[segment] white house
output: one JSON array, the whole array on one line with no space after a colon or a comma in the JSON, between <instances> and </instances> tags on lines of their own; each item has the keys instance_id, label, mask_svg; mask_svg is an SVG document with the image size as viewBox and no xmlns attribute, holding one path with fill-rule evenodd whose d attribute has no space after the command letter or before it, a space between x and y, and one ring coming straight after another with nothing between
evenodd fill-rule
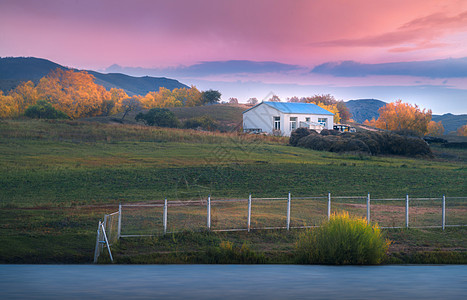
<instances>
[{"instance_id":1,"label":"white house","mask_svg":"<svg viewBox=\"0 0 467 300\"><path fill-rule=\"evenodd\" d=\"M262 102L243 112L243 128L245 132L253 132L273 134L286 136L290 136L292 131L299 127L305 127L319 131L326 129L333 130L334 114L314 104L308 103L263 102Z\"/></svg>"}]
</instances>

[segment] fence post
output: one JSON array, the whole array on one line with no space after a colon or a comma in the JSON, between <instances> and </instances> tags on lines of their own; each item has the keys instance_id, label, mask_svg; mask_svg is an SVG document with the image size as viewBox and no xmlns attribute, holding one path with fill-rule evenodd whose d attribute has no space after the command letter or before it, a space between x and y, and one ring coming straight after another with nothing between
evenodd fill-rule
<instances>
[{"instance_id":1,"label":"fence post","mask_svg":"<svg viewBox=\"0 0 467 300\"><path fill-rule=\"evenodd\" d=\"M367 198L367 223L370 224L370 193L368 193Z\"/></svg>"},{"instance_id":2,"label":"fence post","mask_svg":"<svg viewBox=\"0 0 467 300\"><path fill-rule=\"evenodd\" d=\"M444 194L443 193L442 202L442 228L444 232L445 228L445 219L446 215L445 206L446 198Z\"/></svg>"},{"instance_id":3,"label":"fence post","mask_svg":"<svg viewBox=\"0 0 467 300\"><path fill-rule=\"evenodd\" d=\"M251 203L252 199L251 196L251 192L249 195L248 204L248 209L247 226L248 232L250 232L251 220Z\"/></svg>"},{"instance_id":4,"label":"fence post","mask_svg":"<svg viewBox=\"0 0 467 300\"><path fill-rule=\"evenodd\" d=\"M406 194L406 228L409 228L409 196L410 195Z\"/></svg>"},{"instance_id":5,"label":"fence post","mask_svg":"<svg viewBox=\"0 0 467 300\"><path fill-rule=\"evenodd\" d=\"M287 230L291 229L290 228L290 217L291 201L291 194L289 191L288 195L287 210Z\"/></svg>"},{"instance_id":6,"label":"fence post","mask_svg":"<svg viewBox=\"0 0 467 300\"><path fill-rule=\"evenodd\" d=\"M211 227L211 197L209 194L207 204L207 227L209 231Z\"/></svg>"},{"instance_id":7,"label":"fence post","mask_svg":"<svg viewBox=\"0 0 467 300\"><path fill-rule=\"evenodd\" d=\"M328 192L328 199L327 210L327 214L328 220L330 220L331 210L331 194L332 193Z\"/></svg>"},{"instance_id":8,"label":"fence post","mask_svg":"<svg viewBox=\"0 0 467 300\"><path fill-rule=\"evenodd\" d=\"M104 217L103 225L104 229L107 229L108 219L109 215L105 214Z\"/></svg>"},{"instance_id":9,"label":"fence post","mask_svg":"<svg viewBox=\"0 0 467 300\"><path fill-rule=\"evenodd\" d=\"M112 263L113 261L113 257L111 251L110 246L105 230L104 226L103 226L101 222L102 234L103 232L104 241L107 246L108 251L111 261Z\"/></svg>"},{"instance_id":10,"label":"fence post","mask_svg":"<svg viewBox=\"0 0 467 300\"><path fill-rule=\"evenodd\" d=\"M100 236L101 224L101 220L99 220L97 232L96 242L94 258L93 262L96 263L97 263L99 255L100 255Z\"/></svg>"},{"instance_id":11,"label":"fence post","mask_svg":"<svg viewBox=\"0 0 467 300\"><path fill-rule=\"evenodd\" d=\"M167 205L168 207L167 202L167 198L165 198L164 202L163 219L164 235L167 233Z\"/></svg>"},{"instance_id":12,"label":"fence post","mask_svg":"<svg viewBox=\"0 0 467 300\"><path fill-rule=\"evenodd\" d=\"M122 209L122 205L123 204L119 203L119 207L118 220L117 239L120 239L121 235L121 223Z\"/></svg>"}]
</instances>

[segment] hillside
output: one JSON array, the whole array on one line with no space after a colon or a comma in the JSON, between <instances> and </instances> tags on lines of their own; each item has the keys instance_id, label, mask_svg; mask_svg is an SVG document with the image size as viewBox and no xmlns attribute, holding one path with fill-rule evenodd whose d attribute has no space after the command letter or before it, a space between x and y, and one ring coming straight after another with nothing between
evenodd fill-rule
<instances>
[{"instance_id":1,"label":"hillside","mask_svg":"<svg viewBox=\"0 0 467 300\"><path fill-rule=\"evenodd\" d=\"M386 103L380 100L374 99L358 99L356 100L350 100L345 103L353 117L351 118L358 123L362 123L366 120L370 120L373 118L377 119L379 116L378 109L386 105Z\"/></svg>"},{"instance_id":2,"label":"hillside","mask_svg":"<svg viewBox=\"0 0 467 300\"><path fill-rule=\"evenodd\" d=\"M445 130L445 134L447 134L454 131L454 132L460 127L467 124L467 114L458 115L454 115L449 113L448 114L440 115L432 115L432 120L436 122L441 121L443 125Z\"/></svg>"},{"instance_id":3,"label":"hillside","mask_svg":"<svg viewBox=\"0 0 467 300\"><path fill-rule=\"evenodd\" d=\"M30 80L37 84L40 79L48 74L49 72L58 68L65 69L71 69L45 59L30 57L21 57L13 58L10 57L6 58L0 58L0 89L5 93L14 88L21 82ZM142 95L146 94L150 91L158 91L161 86L172 90L176 88L187 88L189 87L176 80L163 77L151 77L147 76L141 77L135 77L117 73L105 74L93 71L87 71L96 78L95 83L102 85L107 89L114 88L120 88L124 90L130 95L138 94Z\"/></svg>"}]
</instances>

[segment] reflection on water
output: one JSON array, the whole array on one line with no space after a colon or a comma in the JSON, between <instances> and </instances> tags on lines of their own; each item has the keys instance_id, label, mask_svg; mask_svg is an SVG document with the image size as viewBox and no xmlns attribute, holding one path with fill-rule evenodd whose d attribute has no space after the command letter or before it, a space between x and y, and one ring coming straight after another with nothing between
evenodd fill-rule
<instances>
[{"instance_id":1,"label":"reflection on water","mask_svg":"<svg viewBox=\"0 0 467 300\"><path fill-rule=\"evenodd\" d=\"M243 299L247 297L254 299L431 299L467 299L467 265L450 266L343 266L255 265L97 265L0 265L0 299L220 299Z\"/></svg>"}]
</instances>

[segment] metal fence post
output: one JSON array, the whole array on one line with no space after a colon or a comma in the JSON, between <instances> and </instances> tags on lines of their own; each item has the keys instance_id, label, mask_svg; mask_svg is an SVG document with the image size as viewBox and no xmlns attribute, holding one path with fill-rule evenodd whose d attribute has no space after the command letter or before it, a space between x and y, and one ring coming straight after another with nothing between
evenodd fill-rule
<instances>
[{"instance_id":1,"label":"metal fence post","mask_svg":"<svg viewBox=\"0 0 467 300\"><path fill-rule=\"evenodd\" d=\"M164 234L168 233L167 232L167 205L168 207L167 202L167 198L165 198L164 202L163 219Z\"/></svg>"},{"instance_id":2,"label":"metal fence post","mask_svg":"<svg viewBox=\"0 0 467 300\"><path fill-rule=\"evenodd\" d=\"M104 229L107 229L108 219L109 215L105 214L104 217L103 225Z\"/></svg>"},{"instance_id":3,"label":"metal fence post","mask_svg":"<svg viewBox=\"0 0 467 300\"><path fill-rule=\"evenodd\" d=\"M406 228L409 228L409 196L410 195L406 194Z\"/></svg>"},{"instance_id":4,"label":"metal fence post","mask_svg":"<svg viewBox=\"0 0 467 300\"><path fill-rule=\"evenodd\" d=\"M207 204L207 227L209 231L211 227L211 197L209 194Z\"/></svg>"},{"instance_id":5,"label":"metal fence post","mask_svg":"<svg viewBox=\"0 0 467 300\"><path fill-rule=\"evenodd\" d=\"M119 203L118 220L117 238L118 239L120 239L121 235L121 221L122 217L121 219L122 213L122 205L123 204Z\"/></svg>"},{"instance_id":6,"label":"metal fence post","mask_svg":"<svg viewBox=\"0 0 467 300\"><path fill-rule=\"evenodd\" d=\"M328 220L330 220L331 210L331 194L332 193L328 192L328 199L327 210L327 214Z\"/></svg>"},{"instance_id":7,"label":"metal fence post","mask_svg":"<svg viewBox=\"0 0 467 300\"><path fill-rule=\"evenodd\" d=\"M367 198L367 223L370 224L370 193L368 193Z\"/></svg>"},{"instance_id":8,"label":"metal fence post","mask_svg":"<svg viewBox=\"0 0 467 300\"><path fill-rule=\"evenodd\" d=\"M93 263L97 263L99 255L100 255L100 236L101 224L101 220L99 220L97 232L96 243L94 257Z\"/></svg>"},{"instance_id":9,"label":"metal fence post","mask_svg":"<svg viewBox=\"0 0 467 300\"><path fill-rule=\"evenodd\" d=\"M113 258L111 251L109 242L106 234L105 229L102 224L101 222L102 234L103 232L104 241L107 246L108 252L112 263L114 261Z\"/></svg>"},{"instance_id":10,"label":"metal fence post","mask_svg":"<svg viewBox=\"0 0 467 300\"><path fill-rule=\"evenodd\" d=\"M288 195L287 210L287 230L291 229L290 228L290 217L291 201L291 194L289 191Z\"/></svg>"},{"instance_id":11,"label":"metal fence post","mask_svg":"<svg viewBox=\"0 0 467 300\"><path fill-rule=\"evenodd\" d=\"M251 203L252 199L251 196L251 192L249 195L248 204L248 209L247 226L248 232L250 232L251 220Z\"/></svg>"},{"instance_id":12,"label":"metal fence post","mask_svg":"<svg viewBox=\"0 0 467 300\"><path fill-rule=\"evenodd\" d=\"M444 232L445 228L445 219L446 215L445 206L446 198L444 194L443 193L442 202L442 228Z\"/></svg>"}]
</instances>

